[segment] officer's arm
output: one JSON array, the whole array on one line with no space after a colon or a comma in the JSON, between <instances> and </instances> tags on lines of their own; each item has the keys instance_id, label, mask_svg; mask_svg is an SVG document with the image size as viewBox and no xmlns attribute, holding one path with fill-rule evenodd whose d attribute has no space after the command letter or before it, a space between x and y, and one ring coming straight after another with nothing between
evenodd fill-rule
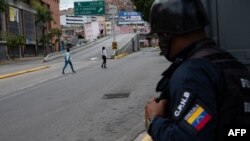
<instances>
[{"instance_id":1,"label":"officer's arm","mask_svg":"<svg viewBox=\"0 0 250 141\"><path fill-rule=\"evenodd\" d=\"M149 133L154 141L212 141L214 138L215 129L215 125L217 117L216 110L216 102L215 95L217 91L218 82L220 82L220 78L219 74L215 68L210 64L206 62L198 60L192 60L182 65L174 74L171 79L169 84L170 90L170 98L168 101L170 105L167 117L154 117L149 129Z\"/></svg>"}]
</instances>

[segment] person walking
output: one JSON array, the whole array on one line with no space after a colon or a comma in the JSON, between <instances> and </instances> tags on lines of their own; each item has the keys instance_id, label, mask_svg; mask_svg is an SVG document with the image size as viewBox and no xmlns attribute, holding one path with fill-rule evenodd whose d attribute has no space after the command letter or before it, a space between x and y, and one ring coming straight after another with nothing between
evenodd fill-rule
<instances>
[{"instance_id":1,"label":"person walking","mask_svg":"<svg viewBox=\"0 0 250 141\"><path fill-rule=\"evenodd\" d=\"M148 132L154 141L225 141L228 134L228 128L242 128L246 125L250 126L250 110L250 74L249 70L229 53L217 47L216 43L211 39L206 36L205 28L208 24L208 20L203 6L200 0L155 0L151 8L150 19L152 33L157 33L161 51L168 61L172 62L171 66L162 74L162 78L156 87L156 91L160 92L160 96L152 98L145 106L145 116Z\"/></svg>"},{"instance_id":2,"label":"person walking","mask_svg":"<svg viewBox=\"0 0 250 141\"><path fill-rule=\"evenodd\" d=\"M72 72L75 73L75 71L73 67L73 65L71 61L70 48L67 48L66 51L64 58L65 63L62 71L62 74L65 74L65 68L67 67L68 63L71 67Z\"/></svg>"},{"instance_id":3,"label":"person walking","mask_svg":"<svg viewBox=\"0 0 250 141\"><path fill-rule=\"evenodd\" d=\"M101 66L103 68L107 68L106 65L107 56L107 52L105 46L103 46L102 49L102 56L103 62Z\"/></svg>"}]
</instances>

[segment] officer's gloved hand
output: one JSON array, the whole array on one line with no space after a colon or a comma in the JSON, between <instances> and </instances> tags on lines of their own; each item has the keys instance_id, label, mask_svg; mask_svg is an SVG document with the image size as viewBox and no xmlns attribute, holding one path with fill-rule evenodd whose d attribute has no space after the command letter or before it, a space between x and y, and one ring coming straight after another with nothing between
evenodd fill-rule
<instances>
[{"instance_id":1,"label":"officer's gloved hand","mask_svg":"<svg viewBox=\"0 0 250 141\"><path fill-rule=\"evenodd\" d=\"M154 117L165 117L166 115L166 111L165 107L166 109L167 100L163 99L164 100L157 101L157 98L154 98L152 99L146 104L145 109L145 122L146 120L145 125L147 129L149 125L149 121L150 122L152 121Z\"/></svg>"}]
</instances>

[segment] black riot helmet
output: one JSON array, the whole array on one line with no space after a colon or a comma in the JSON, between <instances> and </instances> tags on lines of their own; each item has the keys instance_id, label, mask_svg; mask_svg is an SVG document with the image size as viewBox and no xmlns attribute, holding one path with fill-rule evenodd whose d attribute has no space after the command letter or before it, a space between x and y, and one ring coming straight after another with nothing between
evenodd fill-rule
<instances>
[{"instance_id":1,"label":"black riot helmet","mask_svg":"<svg viewBox=\"0 0 250 141\"><path fill-rule=\"evenodd\" d=\"M205 10L200 0L155 0L151 8L150 18L151 28L151 33L158 33L159 42L160 50L161 48L161 52L160 54L165 56L169 61L173 62L177 58L173 57L171 58L169 52L170 54L172 40L175 36L184 34L192 32L198 30L203 29L208 23L207 17L205 11Z\"/></svg>"},{"instance_id":2,"label":"black riot helmet","mask_svg":"<svg viewBox=\"0 0 250 141\"><path fill-rule=\"evenodd\" d=\"M155 0L151 8L150 18L151 26L151 32L154 33L167 33L173 35L178 35L183 34L197 30L204 28L208 23L207 17L205 11L205 10L200 0Z\"/></svg>"}]
</instances>

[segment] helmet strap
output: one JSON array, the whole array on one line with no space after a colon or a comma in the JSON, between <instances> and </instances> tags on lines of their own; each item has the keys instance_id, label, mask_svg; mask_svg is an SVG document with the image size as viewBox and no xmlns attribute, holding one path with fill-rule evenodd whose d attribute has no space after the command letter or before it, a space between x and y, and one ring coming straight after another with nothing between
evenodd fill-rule
<instances>
[{"instance_id":1,"label":"helmet strap","mask_svg":"<svg viewBox=\"0 0 250 141\"><path fill-rule=\"evenodd\" d=\"M165 58L166 56L167 60L172 61L170 62L175 61L171 59L170 56L170 52L172 45L171 47L173 36L174 35L169 35L168 33L168 35L165 40L166 40L167 44L166 53Z\"/></svg>"},{"instance_id":2,"label":"helmet strap","mask_svg":"<svg viewBox=\"0 0 250 141\"><path fill-rule=\"evenodd\" d=\"M161 54L165 56L167 60L171 61L171 58L169 56L171 55L169 55L171 48L171 44L173 36L174 35L169 34L171 35L168 34L167 36L161 35L163 34L158 34L159 41L160 51L161 49Z\"/></svg>"}]
</instances>

